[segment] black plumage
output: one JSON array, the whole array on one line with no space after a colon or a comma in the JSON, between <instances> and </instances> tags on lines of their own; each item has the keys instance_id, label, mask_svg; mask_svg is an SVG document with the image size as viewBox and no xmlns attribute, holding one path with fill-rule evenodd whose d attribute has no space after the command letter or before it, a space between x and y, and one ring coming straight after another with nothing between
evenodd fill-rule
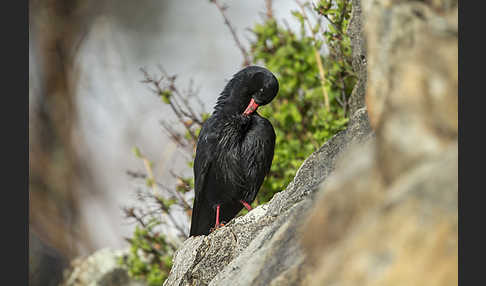
<instances>
[{"instance_id":1,"label":"black plumage","mask_svg":"<svg viewBox=\"0 0 486 286\"><path fill-rule=\"evenodd\" d=\"M250 210L250 206L270 169L274 153L276 135L271 123L256 112L257 107L270 103L277 94L279 86L276 77L267 69L257 66L249 66L236 73L226 86L218 99L212 115L203 125L199 135L194 164L195 188L195 195L190 232L190 236L199 235L208 235L212 227L218 227L221 222L229 222L244 207Z\"/></svg>"}]
</instances>

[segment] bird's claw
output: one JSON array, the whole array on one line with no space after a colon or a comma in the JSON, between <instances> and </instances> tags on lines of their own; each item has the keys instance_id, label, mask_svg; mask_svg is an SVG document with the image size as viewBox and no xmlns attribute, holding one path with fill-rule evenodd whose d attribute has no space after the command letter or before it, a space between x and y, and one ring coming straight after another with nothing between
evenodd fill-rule
<instances>
[{"instance_id":1,"label":"bird's claw","mask_svg":"<svg viewBox=\"0 0 486 286\"><path fill-rule=\"evenodd\" d=\"M219 223L221 224L216 225L212 228L210 229L210 233L224 226L225 224L223 223Z\"/></svg>"}]
</instances>

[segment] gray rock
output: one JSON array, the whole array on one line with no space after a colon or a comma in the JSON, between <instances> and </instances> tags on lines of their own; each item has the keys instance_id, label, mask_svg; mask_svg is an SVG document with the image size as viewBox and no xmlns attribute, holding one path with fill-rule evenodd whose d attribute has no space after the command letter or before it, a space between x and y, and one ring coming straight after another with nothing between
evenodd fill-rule
<instances>
[{"instance_id":1,"label":"gray rock","mask_svg":"<svg viewBox=\"0 0 486 286\"><path fill-rule=\"evenodd\" d=\"M457 48L457 1L408 1L362 0L362 12L366 19L365 33L367 38L368 72L366 102L370 122L377 137L363 144L350 147L338 163L332 175L324 183L314 206L303 226L307 231L303 232L301 245L306 257L306 271L299 285L319 286L326 285L458 285L458 200L457 103L458 99Z\"/></svg>"},{"instance_id":2,"label":"gray rock","mask_svg":"<svg viewBox=\"0 0 486 286\"><path fill-rule=\"evenodd\" d=\"M250 285L270 285L284 273L295 267L297 267L304 262L305 258L299 244L300 231L299 228L301 221L312 204L311 200L306 199L299 202L279 216L275 222L263 230L259 234L241 254L230 263L220 272L214 278L209 285L233 285L237 286Z\"/></svg>"},{"instance_id":3,"label":"gray rock","mask_svg":"<svg viewBox=\"0 0 486 286\"><path fill-rule=\"evenodd\" d=\"M432 156L442 154L447 146L454 141L458 133L458 34L457 17L458 9L453 1L405 1L391 2L385 0L363 1L363 13L367 19L365 31L368 42L368 77L366 101L370 122L377 135L377 142L380 153L377 159L384 168L381 172L385 180L390 183L404 172Z\"/></svg>"},{"instance_id":4,"label":"gray rock","mask_svg":"<svg viewBox=\"0 0 486 286\"><path fill-rule=\"evenodd\" d=\"M295 178L287 187L285 191L276 194L269 203L267 215L276 216L286 209L298 202L311 193L316 191L319 185L333 171L335 163L340 154L348 147L350 143L355 141L360 142L365 141L372 136L371 129L368 120L366 109L363 108L356 111L351 118L346 130L337 134L306 159L297 172Z\"/></svg>"},{"instance_id":5,"label":"gray rock","mask_svg":"<svg viewBox=\"0 0 486 286\"><path fill-rule=\"evenodd\" d=\"M121 250L102 249L87 257L83 258L78 258L71 262L71 268L65 272L64 279L61 285L64 286L143 286L146 285L140 281L136 281L129 277L127 271L119 266L117 262L118 258L126 252Z\"/></svg>"},{"instance_id":6,"label":"gray rock","mask_svg":"<svg viewBox=\"0 0 486 286\"><path fill-rule=\"evenodd\" d=\"M380 170L377 165L374 139L361 148L354 147L340 163L334 173L326 182L319 198L303 227L314 230L303 233L302 247L309 266L300 285L318 286L327 285L458 285L457 267L458 231L457 201L458 187L457 165L458 161L457 142L450 144L442 156L430 158L404 173L390 185L380 184Z\"/></svg>"},{"instance_id":7,"label":"gray rock","mask_svg":"<svg viewBox=\"0 0 486 286\"><path fill-rule=\"evenodd\" d=\"M352 63L354 72L358 75L358 80L349 99L350 111L352 113L356 111L356 110L365 106L365 94L367 78L367 62L366 39L364 35L364 30L363 23L365 22L362 11L361 4L361 0L353 0L352 5L352 12L351 17L347 31L347 33L351 40L352 56Z\"/></svg>"}]
</instances>

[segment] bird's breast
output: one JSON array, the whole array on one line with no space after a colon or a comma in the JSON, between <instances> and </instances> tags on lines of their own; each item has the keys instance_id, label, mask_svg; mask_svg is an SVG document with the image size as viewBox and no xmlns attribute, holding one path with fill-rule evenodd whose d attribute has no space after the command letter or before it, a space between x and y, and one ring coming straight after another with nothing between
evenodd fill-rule
<instances>
[{"instance_id":1,"label":"bird's breast","mask_svg":"<svg viewBox=\"0 0 486 286\"><path fill-rule=\"evenodd\" d=\"M260 181L260 177L264 177L267 173L272 161L275 141L275 133L270 123L266 119L253 115L251 116L245 116L239 120L228 121L224 124L220 134L217 147L215 151L216 158L216 163L219 170L219 178L228 184L232 184L236 188L249 188L248 181Z\"/></svg>"}]
</instances>

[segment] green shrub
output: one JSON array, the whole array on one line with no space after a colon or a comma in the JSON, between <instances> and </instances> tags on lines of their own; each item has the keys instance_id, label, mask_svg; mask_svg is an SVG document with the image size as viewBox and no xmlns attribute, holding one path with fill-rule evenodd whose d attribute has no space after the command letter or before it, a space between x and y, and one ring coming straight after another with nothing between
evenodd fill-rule
<instances>
[{"instance_id":1,"label":"green shrub","mask_svg":"<svg viewBox=\"0 0 486 286\"><path fill-rule=\"evenodd\" d=\"M128 269L129 275L138 279L145 280L149 286L155 286L162 285L168 274L172 266L172 256L174 249L172 245L168 243L163 235L153 231L155 226L161 223L155 219L146 225L141 227L137 225L132 238L126 240L131 244L129 255L119 258L119 263Z\"/></svg>"}]
</instances>

